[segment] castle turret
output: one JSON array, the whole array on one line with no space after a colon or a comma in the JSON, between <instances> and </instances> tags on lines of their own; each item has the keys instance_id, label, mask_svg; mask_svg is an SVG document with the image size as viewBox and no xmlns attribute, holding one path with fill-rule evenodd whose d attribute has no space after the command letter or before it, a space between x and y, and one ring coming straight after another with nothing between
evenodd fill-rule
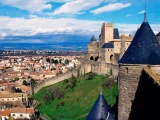
<instances>
[{"instance_id":1,"label":"castle turret","mask_svg":"<svg viewBox=\"0 0 160 120\"><path fill-rule=\"evenodd\" d=\"M99 44L94 36L93 35L90 41L90 44L88 46L88 58L89 60L93 60L97 61L99 57L98 58L99 54L98 56L99 52L98 54L99 46Z\"/></svg>"},{"instance_id":2,"label":"castle turret","mask_svg":"<svg viewBox=\"0 0 160 120\"><path fill-rule=\"evenodd\" d=\"M110 107L104 97L101 91L100 94L92 108L90 112L86 118L86 120L115 120L115 117Z\"/></svg>"},{"instance_id":3,"label":"castle turret","mask_svg":"<svg viewBox=\"0 0 160 120\"><path fill-rule=\"evenodd\" d=\"M118 120L126 120L131 119L130 116L130 115L132 108L133 103L134 105L135 95L139 82L142 70L147 67L151 65L160 65L160 47L156 37L147 21L146 16L146 11L144 14L144 20L141 25L139 29L137 31L130 45L122 57L119 61L119 66L118 85L119 94L118 103Z\"/></svg>"}]
</instances>

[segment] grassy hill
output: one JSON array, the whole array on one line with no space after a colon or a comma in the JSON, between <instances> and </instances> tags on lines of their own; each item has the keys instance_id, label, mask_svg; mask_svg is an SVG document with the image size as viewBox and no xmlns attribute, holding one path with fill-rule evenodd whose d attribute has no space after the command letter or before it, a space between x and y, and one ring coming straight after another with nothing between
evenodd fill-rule
<instances>
[{"instance_id":1,"label":"grassy hill","mask_svg":"<svg viewBox=\"0 0 160 120\"><path fill-rule=\"evenodd\" d=\"M84 120L87 114L88 114L96 100L100 92L101 87L102 88L103 94L107 101L109 105L113 106L114 105L116 101L117 91L117 84L115 83L110 84L110 82L106 82L108 78L107 77L95 74L93 77L88 74L84 76L79 78L76 78L76 85L75 83L73 88L72 84L73 82L72 78L47 87L43 88L37 93L32 97L40 102L40 104L37 108L41 113L42 114L47 116L52 120ZM51 97L52 100L46 102L45 99L47 98L47 94L49 94L53 97ZM61 98L57 95L61 94L61 93L65 93L61 97ZM104 82L105 82L107 86L111 86L109 87L104 87ZM57 90L60 90L59 94L58 94ZM92 79L90 80L87 79Z\"/></svg>"}]
</instances>

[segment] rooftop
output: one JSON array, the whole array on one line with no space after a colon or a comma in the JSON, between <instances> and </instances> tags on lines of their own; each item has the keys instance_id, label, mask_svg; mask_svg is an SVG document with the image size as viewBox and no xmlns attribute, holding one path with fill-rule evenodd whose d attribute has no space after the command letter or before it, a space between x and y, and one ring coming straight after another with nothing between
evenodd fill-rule
<instances>
[{"instance_id":1,"label":"rooftop","mask_svg":"<svg viewBox=\"0 0 160 120\"><path fill-rule=\"evenodd\" d=\"M113 35L114 39L120 39L119 34L118 28L114 28Z\"/></svg>"},{"instance_id":2,"label":"rooftop","mask_svg":"<svg viewBox=\"0 0 160 120\"><path fill-rule=\"evenodd\" d=\"M155 65L160 64L160 47L158 41L149 24L147 21L145 16L144 15L144 20L141 25L139 29L137 31L130 45L127 50L119 61L119 63L134 64L150 64Z\"/></svg>"},{"instance_id":3,"label":"rooftop","mask_svg":"<svg viewBox=\"0 0 160 120\"><path fill-rule=\"evenodd\" d=\"M112 43L110 42L106 43L104 43L102 47L103 48L114 48Z\"/></svg>"},{"instance_id":4,"label":"rooftop","mask_svg":"<svg viewBox=\"0 0 160 120\"><path fill-rule=\"evenodd\" d=\"M90 41L90 42L97 41L94 35L93 35Z\"/></svg>"},{"instance_id":5,"label":"rooftop","mask_svg":"<svg viewBox=\"0 0 160 120\"><path fill-rule=\"evenodd\" d=\"M25 97L28 95L24 93L10 93L8 94L0 94L0 98L9 98L18 97L22 97L22 94L24 98Z\"/></svg>"},{"instance_id":6,"label":"rooftop","mask_svg":"<svg viewBox=\"0 0 160 120\"><path fill-rule=\"evenodd\" d=\"M111 110L111 109L107 102L102 94L102 92L101 92L92 108L90 112L86 118L86 120L112 120L116 119L113 117L115 117L112 111Z\"/></svg>"}]
</instances>

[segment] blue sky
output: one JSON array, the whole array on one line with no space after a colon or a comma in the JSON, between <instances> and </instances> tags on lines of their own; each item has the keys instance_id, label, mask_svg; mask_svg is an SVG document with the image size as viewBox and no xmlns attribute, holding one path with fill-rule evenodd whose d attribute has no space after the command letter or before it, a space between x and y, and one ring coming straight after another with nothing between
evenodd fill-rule
<instances>
[{"instance_id":1,"label":"blue sky","mask_svg":"<svg viewBox=\"0 0 160 120\"><path fill-rule=\"evenodd\" d=\"M97 37L100 33L100 29L103 22L110 22L114 23L114 27L118 28L120 33L130 34L134 35L135 32L142 22L143 20L144 7L146 3L147 9L147 19L156 35L160 30L160 0L0 0L0 39L2 40L7 36L32 36L40 34L82 34L94 35Z\"/></svg>"}]
</instances>

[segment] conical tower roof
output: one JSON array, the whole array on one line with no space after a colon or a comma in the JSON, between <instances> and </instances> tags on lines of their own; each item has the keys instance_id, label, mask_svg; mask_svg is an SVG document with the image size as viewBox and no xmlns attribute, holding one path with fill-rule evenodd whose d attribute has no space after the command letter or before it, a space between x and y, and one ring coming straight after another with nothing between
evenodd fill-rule
<instances>
[{"instance_id":1,"label":"conical tower roof","mask_svg":"<svg viewBox=\"0 0 160 120\"><path fill-rule=\"evenodd\" d=\"M137 31L130 45L127 50L119 61L119 63L134 64L160 64L160 47L158 41L149 24L147 21L146 16L146 11L144 15L144 20L140 27Z\"/></svg>"},{"instance_id":2,"label":"conical tower roof","mask_svg":"<svg viewBox=\"0 0 160 120\"><path fill-rule=\"evenodd\" d=\"M160 36L160 31L159 33L155 36Z\"/></svg>"},{"instance_id":3,"label":"conical tower roof","mask_svg":"<svg viewBox=\"0 0 160 120\"><path fill-rule=\"evenodd\" d=\"M102 92L101 92L95 103L92 108L90 112L86 118L86 120L115 120L115 116L114 116L113 112L112 112L110 107L102 94Z\"/></svg>"},{"instance_id":4,"label":"conical tower roof","mask_svg":"<svg viewBox=\"0 0 160 120\"><path fill-rule=\"evenodd\" d=\"M90 41L90 42L95 41L97 41L94 35L93 35Z\"/></svg>"}]
</instances>

